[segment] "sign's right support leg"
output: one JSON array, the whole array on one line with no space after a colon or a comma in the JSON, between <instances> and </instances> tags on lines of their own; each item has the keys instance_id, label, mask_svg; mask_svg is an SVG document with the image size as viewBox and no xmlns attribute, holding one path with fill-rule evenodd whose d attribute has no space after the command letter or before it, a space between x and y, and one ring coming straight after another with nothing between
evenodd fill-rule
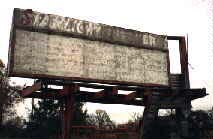
<instances>
[{"instance_id":1,"label":"sign's right support leg","mask_svg":"<svg viewBox=\"0 0 213 139\"><path fill-rule=\"evenodd\" d=\"M149 106L151 107L146 107L144 111L143 118L143 123L141 132L141 136L140 139L152 139L153 137L153 127L155 127L156 118L158 111L159 110L154 107L156 106Z\"/></svg>"}]
</instances>

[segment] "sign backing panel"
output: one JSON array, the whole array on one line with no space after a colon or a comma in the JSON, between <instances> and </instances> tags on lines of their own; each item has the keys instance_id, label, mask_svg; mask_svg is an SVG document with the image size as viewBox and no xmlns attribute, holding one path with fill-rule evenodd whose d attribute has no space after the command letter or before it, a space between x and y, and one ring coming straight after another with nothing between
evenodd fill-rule
<instances>
[{"instance_id":1,"label":"sign backing panel","mask_svg":"<svg viewBox=\"0 0 213 139\"><path fill-rule=\"evenodd\" d=\"M14 13L13 26L11 36L9 58L9 75L13 76L33 78L46 78L75 80L108 83L123 83L139 85L163 85L168 86L168 72L169 70L167 41L165 36L158 35L115 27L102 24L98 24L60 16L40 13L28 10L15 9Z\"/></svg>"}]
</instances>

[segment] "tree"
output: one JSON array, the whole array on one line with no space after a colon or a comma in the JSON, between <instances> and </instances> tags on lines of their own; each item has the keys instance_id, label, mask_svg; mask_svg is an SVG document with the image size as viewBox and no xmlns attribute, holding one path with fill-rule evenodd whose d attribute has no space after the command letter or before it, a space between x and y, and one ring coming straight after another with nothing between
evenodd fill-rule
<instances>
[{"instance_id":1,"label":"tree","mask_svg":"<svg viewBox=\"0 0 213 139\"><path fill-rule=\"evenodd\" d=\"M98 127L99 128L103 128L107 126L108 127L113 128L115 127L115 123L110 119L110 116L105 112L107 111L101 110L96 110L95 114L90 114L87 119L88 124L90 125L94 125Z\"/></svg>"},{"instance_id":2,"label":"tree","mask_svg":"<svg viewBox=\"0 0 213 139\"><path fill-rule=\"evenodd\" d=\"M74 107L75 109L72 121L72 125L86 125L86 120L88 116L87 111L88 110L83 110L84 103L78 102L77 102L73 105L76 105Z\"/></svg>"},{"instance_id":3,"label":"tree","mask_svg":"<svg viewBox=\"0 0 213 139\"><path fill-rule=\"evenodd\" d=\"M135 113L133 113L129 116L131 116L131 119L129 119L128 123L132 123L139 124L139 123L142 119L142 114L134 112Z\"/></svg>"},{"instance_id":4,"label":"tree","mask_svg":"<svg viewBox=\"0 0 213 139\"><path fill-rule=\"evenodd\" d=\"M6 70L2 61L0 59L0 127L2 127L3 121L6 120L10 119L11 117L15 117L16 115L15 107L14 106L22 100L18 93L18 91L23 87L19 86L14 86L10 85L9 81L10 81L8 77L6 75Z\"/></svg>"},{"instance_id":5,"label":"tree","mask_svg":"<svg viewBox=\"0 0 213 139\"><path fill-rule=\"evenodd\" d=\"M24 124L24 121L22 117L16 116L18 117L15 117L11 119L6 121L4 124L3 128L1 130L0 134L0 138L15 138L20 137L18 138L22 138L26 137L24 135L24 129L23 131L24 127L23 128Z\"/></svg>"},{"instance_id":6,"label":"tree","mask_svg":"<svg viewBox=\"0 0 213 139\"><path fill-rule=\"evenodd\" d=\"M10 84L10 80L6 75L6 70L2 61L0 59L0 132L0 137L3 138L10 138L20 136L22 133L23 123L22 118L17 116L15 108L15 105L21 101L22 100L18 93L18 91L23 87L19 86L14 86Z\"/></svg>"},{"instance_id":7,"label":"tree","mask_svg":"<svg viewBox=\"0 0 213 139\"><path fill-rule=\"evenodd\" d=\"M61 129L62 125L61 124L62 120L60 112L60 107L62 106L61 101L50 99L45 99L38 101L38 102L37 106L34 106L34 113L31 113L29 117L29 122L27 122L27 127L26 132L30 133L30 137L34 137L42 139L54 138L54 136L58 136L61 135ZM85 125L86 123L86 119L87 111L82 109L83 105L83 103L77 102L74 104L75 110L72 121L72 125Z\"/></svg>"},{"instance_id":8,"label":"tree","mask_svg":"<svg viewBox=\"0 0 213 139\"><path fill-rule=\"evenodd\" d=\"M211 112L212 111L195 110L197 111L192 111L190 116L189 119L191 124L191 128L190 131L193 136L193 138L197 139L202 138L203 138L207 135L205 134L209 129L213 129L213 118Z\"/></svg>"},{"instance_id":9,"label":"tree","mask_svg":"<svg viewBox=\"0 0 213 139\"><path fill-rule=\"evenodd\" d=\"M59 106L60 106L58 102L54 100L48 99L43 99L45 100L38 101L38 105L33 107L34 111L34 113L31 113L29 117L29 122L26 123L27 127L26 132L28 132L30 136L30 137L45 138L50 138L50 136L59 134L60 132L60 123Z\"/></svg>"},{"instance_id":10,"label":"tree","mask_svg":"<svg viewBox=\"0 0 213 139\"><path fill-rule=\"evenodd\" d=\"M140 132L142 125L142 119L143 121L142 116L143 118L142 114L134 112L134 113L131 114L131 119L128 120L128 125L132 127L132 129L136 129L136 131Z\"/></svg>"}]
</instances>

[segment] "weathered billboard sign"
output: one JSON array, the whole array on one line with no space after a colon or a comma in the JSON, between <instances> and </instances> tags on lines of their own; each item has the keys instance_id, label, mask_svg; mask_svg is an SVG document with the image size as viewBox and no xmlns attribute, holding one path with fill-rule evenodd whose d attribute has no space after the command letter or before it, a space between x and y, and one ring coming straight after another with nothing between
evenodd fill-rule
<instances>
[{"instance_id":1,"label":"weathered billboard sign","mask_svg":"<svg viewBox=\"0 0 213 139\"><path fill-rule=\"evenodd\" d=\"M123 83L139 85L169 85L168 68L168 49L166 36L159 35L116 27L84 21L66 17L62 17L57 15L45 14L29 10L15 9L14 12L10 43L9 60L9 76L25 77L32 78L47 78L87 81L106 83Z\"/></svg>"}]
</instances>

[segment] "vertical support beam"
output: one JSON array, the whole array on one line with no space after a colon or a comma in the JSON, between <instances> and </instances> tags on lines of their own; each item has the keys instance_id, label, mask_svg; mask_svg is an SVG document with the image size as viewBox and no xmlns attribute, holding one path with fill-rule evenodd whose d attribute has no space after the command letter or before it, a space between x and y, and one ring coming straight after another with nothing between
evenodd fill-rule
<instances>
[{"instance_id":1,"label":"vertical support beam","mask_svg":"<svg viewBox=\"0 0 213 139\"><path fill-rule=\"evenodd\" d=\"M179 102L182 105L178 105L176 108L176 118L177 124L179 128L179 135L180 137L185 139L186 138L190 138L189 127L189 118L191 111L191 105L190 101L185 98L177 98Z\"/></svg>"},{"instance_id":2,"label":"vertical support beam","mask_svg":"<svg viewBox=\"0 0 213 139\"><path fill-rule=\"evenodd\" d=\"M185 37L181 37L179 41L180 44L179 44L181 63L181 70L184 76L184 83L183 85L184 89L189 89L190 87L189 75L188 66L188 51L187 49ZM191 100L186 100L188 99L184 98L184 106L180 111L183 116L183 119L181 121L181 127L182 131L181 132L183 137L187 138L189 135L189 123L188 118L190 114L191 110Z\"/></svg>"},{"instance_id":3,"label":"vertical support beam","mask_svg":"<svg viewBox=\"0 0 213 139\"><path fill-rule=\"evenodd\" d=\"M75 102L73 94L76 90L74 89L77 89L73 86L64 86L63 91L64 94L66 94L64 98L64 108L62 112L63 112L63 122L62 127L63 125L62 130L62 139L70 139L71 136L70 131L72 130L70 130L72 126L71 124L72 124L73 115L74 111L75 107L74 109L74 104Z\"/></svg>"},{"instance_id":4,"label":"vertical support beam","mask_svg":"<svg viewBox=\"0 0 213 139\"><path fill-rule=\"evenodd\" d=\"M183 103L184 105L182 109L181 110L182 119L181 120L181 128L182 132L181 130L182 135L184 138L188 138L189 136L189 123L188 119L190 115L191 111L191 102L189 100L185 99Z\"/></svg>"},{"instance_id":5,"label":"vertical support beam","mask_svg":"<svg viewBox=\"0 0 213 139\"><path fill-rule=\"evenodd\" d=\"M32 114L34 117L34 98L32 98Z\"/></svg>"},{"instance_id":6,"label":"vertical support beam","mask_svg":"<svg viewBox=\"0 0 213 139\"><path fill-rule=\"evenodd\" d=\"M187 89L190 88L189 78L188 63L188 55L186 43L185 37L180 37L179 42L180 59L181 65L181 71L184 76L184 82L183 87Z\"/></svg>"},{"instance_id":7,"label":"vertical support beam","mask_svg":"<svg viewBox=\"0 0 213 139\"><path fill-rule=\"evenodd\" d=\"M189 75L188 66L188 52L185 37L183 36L168 36L168 39L171 40L179 40L179 47L180 55L181 69L181 73L182 73L184 77L183 78L183 83L182 85L183 89L189 89L190 87ZM183 104L183 107L176 109L177 110L176 112L178 120L179 121L181 121L180 126L181 124L181 134L183 137L187 137L188 135L188 120L187 120L190 113L191 107L191 100L187 100L185 97Z\"/></svg>"},{"instance_id":8,"label":"vertical support beam","mask_svg":"<svg viewBox=\"0 0 213 139\"><path fill-rule=\"evenodd\" d=\"M142 124L143 122L142 128L140 134L140 139L152 139L153 134L153 130L154 124L156 121L155 121L158 114L158 110L157 106L155 106L153 102L157 99L156 96L152 97L154 96L150 93L146 98L146 103L143 115Z\"/></svg>"}]
</instances>

